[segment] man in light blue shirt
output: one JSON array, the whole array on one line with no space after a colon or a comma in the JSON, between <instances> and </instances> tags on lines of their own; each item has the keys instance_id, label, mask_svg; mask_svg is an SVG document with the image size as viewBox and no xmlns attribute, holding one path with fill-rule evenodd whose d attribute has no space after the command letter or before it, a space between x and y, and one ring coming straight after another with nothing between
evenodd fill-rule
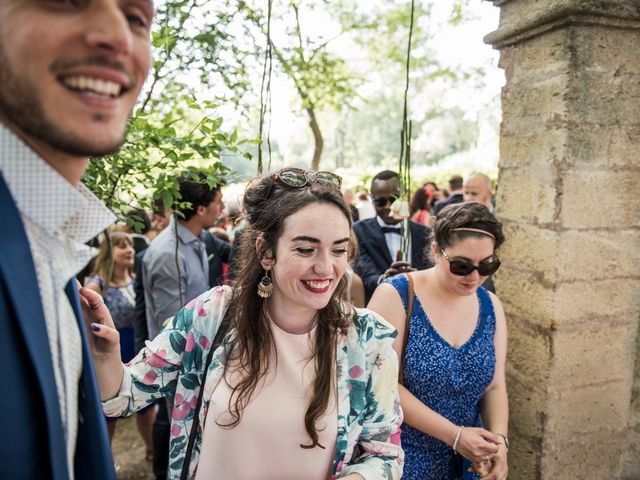
<instances>
[{"instance_id":1,"label":"man in light blue shirt","mask_svg":"<svg viewBox=\"0 0 640 480\"><path fill-rule=\"evenodd\" d=\"M166 320L175 315L182 306L209 289L209 269L204 239L204 231L213 226L223 207L222 196L219 186L213 189L209 187L203 174L200 181L189 178L179 178L181 198L182 202L190 202L191 206L187 210L182 210L183 218L172 218L169 225L152 241L143 258L143 283L146 306L146 313L149 339L153 339L158 334ZM176 258L176 229L178 242L177 259Z\"/></svg>"},{"instance_id":2,"label":"man in light blue shirt","mask_svg":"<svg viewBox=\"0 0 640 480\"><path fill-rule=\"evenodd\" d=\"M143 256L142 265L142 277L148 333L148 337L151 341L157 336L166 320L174 316L182 306L210 288L209 283L209 269L204 238L205 230L212 227L223 209L222 194L219 187L211 189L206 182L203 174L198 180L190 178L178 178L181 201L190 203L190 207L181 211L181 216L176 220L176 216L172 217L168 226L153 240ZM166 478L169 450L169 414L172 408L172 398L159 403L153 431L154 439L154 463L153 468L156 478Z\"/></svg>"}]
</instances>

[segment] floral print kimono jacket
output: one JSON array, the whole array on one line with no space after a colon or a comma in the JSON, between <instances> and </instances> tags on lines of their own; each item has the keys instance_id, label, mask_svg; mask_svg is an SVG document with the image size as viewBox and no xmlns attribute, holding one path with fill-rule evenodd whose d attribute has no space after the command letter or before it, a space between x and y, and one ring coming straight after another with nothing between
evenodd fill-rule
<instances>
[{"instance_id":1,"label":"floral print kimono jacket","mask_svg":"<svg viewBox=\"0 0 640 480\"><path fill-rule=\"evenodd\" d=\"M162 397L173 397L174 404L171 416L171 428L168 479L179 479L185 459L186 449L202 381L206 377L202 406L199 413L199 426L189 467L189 478L194 478L203 438L202 431L212 393L223 373L224 365L224 348L220 347L214 352L209 368L204 371L207 355L232 294L229 286L221 286L206 292L181 309L170 324L132 360L126 365L122 386L117 397L102 404L106 416L125 416L139 410ZM400 429L402 418L397 388L398 368L397 356L392 349L392 342L396 335L395 329L379 316L366 309L357 309L356 322L338 339L337 360L338 435L332 469L334 479L356 472L367 480L399 479L402 474L403 454L400 444ZM230 331L225 340L232 336Z\"/></svg>"}]
</instances>

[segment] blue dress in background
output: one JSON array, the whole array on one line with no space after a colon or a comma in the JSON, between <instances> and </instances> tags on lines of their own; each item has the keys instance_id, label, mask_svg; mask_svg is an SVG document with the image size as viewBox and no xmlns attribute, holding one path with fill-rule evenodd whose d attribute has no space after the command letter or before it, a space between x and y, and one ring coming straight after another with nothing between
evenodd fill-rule
<instances>
[{"instance_id":1,"label":"blue dress in background","mask_svg":"<svg viewBox=\"0 0 640 480\"><path fill-rule=\"evenodd\" d=\"M479 403L485 391L493 380L495 369L495 351L494 346L495 316L492 302L487 291L481 286L477 291L480 308L476 327L470 338L459 348L455 348L440 336L432 325L415 293L410 325L410 330L404 361L403 385L430 408L455 424L469 427L482 426L479 411ZM402 445L405 453L404 480L428 480L479 479L478 474L465 472L471 464L455 453L450 446L413 428L405 423L402 427ZM386 280L398 291L406 311L408 303L408 279L402 274Z\"/></svg>"},{"instance_id":2,"label":"blue dress in background","mask_svg":"<svg viewBox=\"0 0 640 480\"><path fill-rule=\"evenodd\" d=\"M120 339L121 359L123 363L129 362L137 353L134 348L133 325L133 321L135 317L135 295L133 287L134 282L133 279L130 283L122 287L116 287L110 286L106 293L103 293L103 300L110 312L115 326L120 334ZM88 284L93 283L103 289L105 284L104 280L98 276L94 276L88 280Z\"/></svg>"}]
</instances>

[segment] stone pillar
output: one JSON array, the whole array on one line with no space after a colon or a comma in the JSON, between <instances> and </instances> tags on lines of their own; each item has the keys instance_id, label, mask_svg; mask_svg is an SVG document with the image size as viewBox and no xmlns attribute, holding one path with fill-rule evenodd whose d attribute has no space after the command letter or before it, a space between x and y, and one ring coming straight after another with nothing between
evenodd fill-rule
<instances>
[{"instance_id":1,"label":"stone pillar","mask_svg":"<svg viewBox=\"0 0 640 480\"><path fill-rule=\"evenodd\" d=\"M502 252L503 267L495 281L506 310L509 328L508 379L511 414L510 478L515 480L640 479L640 361L638 357L640 309L640 0L493 0L501 10L500 27L485 39L500 51L507 82L503 90L497 214L505 224L507 240Z\"/></svg>"}]
</instances>

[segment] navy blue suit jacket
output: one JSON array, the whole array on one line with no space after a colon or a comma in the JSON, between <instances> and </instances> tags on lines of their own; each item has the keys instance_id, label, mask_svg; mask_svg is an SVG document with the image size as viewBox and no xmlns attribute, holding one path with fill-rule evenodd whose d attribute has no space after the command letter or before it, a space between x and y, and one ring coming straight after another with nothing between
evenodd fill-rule
<instances>
[{"instance_id":1,"label":"navy blue suit jacket","mask_svg":"<svg viewBox=\"0 0 640 480\"><path fill-rule=\"evenodd\" d=\"M353 226L359 245L359 253L354 266L354 271L362 278L365 288L366 303L368 302L378 284L379 278L395 260L391 258L384 235L376 217L356 222ZM410 220L411 240L411 267L421 270L431 267L432 263L427 258L425 249L431 232L429 228Z\"/></svg>"},{"instance_id":2,"label":"navy blue suit jacket","mask_svg":"<svg viewBox=\"0 0 640 480\"><path fill-rule=\"evenodd\" d=\"M434 206L433 212L436 216L441 210L447 206L454 204L463 202L464 198L462 193L457 193L435 203Z\"/></svg>"},{"instance_id":3,"label":"navy blue suit jacket","mask_svg":"<svg viewBox=\"0 0 640 480\"><path fill-rule=\"evenodd\" d=\"M231 253L231 245L227 242L215 236L206 230L204 239L209 266L209 283L210 287L218 286L224 284L224 278L223 263L229 264Z\"/></svg>"},{"instance_id":4,"label":"navy blue suit jacket","mask_svg":"<svg viewBox=\"0 0 640 480\"><path fill-rule=\"evenodd\" d=\"M2 425L0 436L0 478L16 480L46 479L67 480L69 476L66 459L66 445L42 303L40 299L36 273L26 234L16 206L3 179L0 174L0 217L2 221L2 232L0 236L0 374ZM80 325L83 347L83 367L78 396L78 434L74 468L76 479L115 480L115 474L90 351L84 327ZM77 317L81 319L79 299L74 283L70 282L66 291Z\"/></svg>"}]
</instances>

